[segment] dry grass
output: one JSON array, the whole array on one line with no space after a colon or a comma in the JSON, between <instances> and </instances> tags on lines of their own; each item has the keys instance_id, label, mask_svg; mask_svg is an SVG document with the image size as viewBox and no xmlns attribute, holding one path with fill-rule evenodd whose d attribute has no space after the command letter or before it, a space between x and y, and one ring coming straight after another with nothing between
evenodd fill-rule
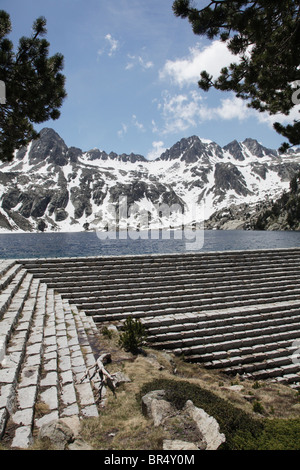
<instances>
[{"instance_id":1,"label":"dry grass","mask_svg":"<svg viewBox=\"0 0 300 470\"><path fill-rule=\"evenodd\" d=\"M125 354L121 351L117 352L115 361L112 353L112 363L106 367L112 372L122 371L130 378L131 382L123 385L118 389L116 400L108 390L108 401L99 418L83 421L82 436L94 449L119 450L133 450L162 449L163 428L153 428L151 420L143 416L140 404L137 398L144 384L157 379L170 379L174 381L188 381L214 393L247 413L254 415L253 408L253 402L259 402L265 411L264 417L273 418L300 418L300 412L299 395L288 387L262 382L258 384L249 380L241 381L239 377L231 378L217 371L209 371L196 364L189 364L179 358L173 357L171 361L163 352L146 349L148 356L140 355L136 357L127 354L125 360L120 363L120 357ZM243 386L242 391L236 391L231 388L235 383ZM113 347L116 351L116 345L114 341ZM154 354L157 360L153 362ZM158 364L160 364L162 370L159 370ZM177 372L174 376L174 367ZM259 417L256 412L255 416Z\"/></svg>"},{"instance_id":2,"label":"dry grass","mask_svg":"<svg viewBox=\"0 0 300 470\"><path fill-rule=\"evenodd\" d=\"M252 413L253 409L253 402L257 401L261 403L266 412L266 415L270 418L274 417L282 419L296 418L300 418L300 394L290 388L290 387L265 381L241 380L240 376L230 377L218 371L214 371L205 369L199 365L187 363L178 358L174 358L177 367L178 375L187 379L192 383L197 384L203 388L209 390L224 399L225 399L237 407L243 409L245 412ZM232 389L232 385L240 385L244 388L240 391L236 391Z\"/></svg>"},{"instance_id":3,"label":"dry grass","mask_svg":"<svg viewBox=\"0 0 300 470\"><path fill-rule=\"evenodd\" d=\"M144 385L156 379L165 379L177 382L189 382L211 392L240 409L257 418L300 418L300 407L299 394L288 387L262 382L258 383L248 380L243 381L238 377L232 378L220 372L207 370L196 364L190 364L185 362L180 358L167 355L163 352L146 349L147 356L141 355L135 356L125 352L118 345L118 333L113 333L110 338L105 335L101 337L101 350L111 353L112 362L105 367L111 372L121 371L129 377L131 382L123 385L117 389L116 397L107 389L107 402L105 407L101 410L99 418L82 419L81 438L96 450L162 450L162 442L167 436L161 427L154 428L151 420L142 414L140 401L137 399ZM253 412L253 402L259 402L265 412L264 417ZM174 433L168 438L179 438L176 433L176 422L174 422ZM240 390L231 389L234 384L244 387ZM188 434L192 429L185 429Z\"/></svg>"},{"instance_id":4,"label":"dry grass","mask_svg":"<svg viewBox=\"0 0 300 470\"><path fill-rule=\"evenodd\" d=\"M42 402L37 402L35 406L35 416L36 418L40 418L47 414L51 411L49 407L46 403Z\"/></svg>"},{"instance_id":5,"label":"dry grass","mask_svg":"<svg viewBox=\"0 0 300 470\"><path fill-rule=\"evenodd\" d=\"M112 449L117 450L131 450L135 449L146 450L162 449L162 429L158 428L153 428L151 421L143 416L137 396L144 384L155 378L165 377L168 372L164 371L153 370L153 365L144 357L139 356L133 361L132 359L121 364L113 362L106 367L110 372L114 372L118 370L123 372L130 378L131 382L123 385L117 390L116 398L108 391L108 401L99 418L95 419L85 420L82 429L82 438L96 449L108 450Z\"/></svg>"}]
</instances>

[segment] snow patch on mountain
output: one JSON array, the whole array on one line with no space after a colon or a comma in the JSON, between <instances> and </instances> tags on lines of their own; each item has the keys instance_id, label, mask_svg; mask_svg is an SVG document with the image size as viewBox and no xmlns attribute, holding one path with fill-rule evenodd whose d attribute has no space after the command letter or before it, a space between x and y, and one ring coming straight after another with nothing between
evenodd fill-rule
<instances>
[{"instance_id":1,"label":"snow patch on mountain","mask_svg":"<svg viewBox=\"0 0 300 470\"><path fill-rule=\"evenodd\" d=\"M146 160L142 155L109 153L96 149L86 151L73 147L68 148L61 137L53 129L45 128L40 132L40 138L17 151L12 162L0 164L0 228L1 232L18 231L57 231L108 230L114 228L140 230L179 227L183 224L191 226L209 218L215 211L235 205L246 203L252 206L262 201L279 197L289 186L290 179L300 168L300 149L281 155L275 150L267 148L255 140L249 138L242 142L233 141L223 147L212 141L194 136L182 139L155 160Z\"/></svg>"}]
</instances>

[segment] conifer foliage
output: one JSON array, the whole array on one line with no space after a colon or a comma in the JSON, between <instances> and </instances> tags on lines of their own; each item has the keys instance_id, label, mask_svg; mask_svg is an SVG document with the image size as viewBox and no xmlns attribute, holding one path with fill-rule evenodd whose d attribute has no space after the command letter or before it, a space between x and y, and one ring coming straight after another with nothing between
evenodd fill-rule
<instances>
[{"instance_id":1,"label":"conifer foliage","mask_svg":"<svg viewBox=\"0 0 300 470\"><path fill-rule=\"evenodd\" d=\"M300 0L260 0L256 1L230 0L198 2L190 0L175 0L173 4L173 10L176 16L187 18L191 24L194 33L212 39L216 38L226 42L229 50L237 56L237 61L222 69L219 76L216 80L206 71L199 70L201 77L198 86L206 92L212 87L219 90L235 92L236 96L248 101L248 106L261 111L266 111L273 116L279 113L287 115L291 112L292 108L300 103L297 93L300 87ZM282 152L292 146L300 144L300 120L294 120L292 124L285 126L278 123L274 123L275 130L289 140L285 143L281 147ZM201 8L195 8L198 3Z\"/></svg>"},{"instance_id":2,"label":"conifer foliage","mask_svg":"<svg viewBox=\"0 0 300 470\"><path fill-rule=\"evenodd\" d=\"M7 12L0 10L0 79L5 85L6 96L5 103L0 105L0 161L12 161L14 150L26 144L33 139L38 137L38 133L34 129L33 124L45 122L50 119L56 120L60 115L60 108L66 95L65 87L65 77L61 72L63 68L63 56L58 53L49 58L49 42L43 37L47 33L46 26L46 19L42 16L33 23L32 33L31 37L24 37L20 38L17 50L14 52L14 47L8 36L12 28L10 17Z\"/></svg>"},{"instance_id":3,"label":"conifer foliage","mask_svg":"<svg viewBox=\"0 0 300 470\"><path fill-rule=\"evenodd\" d=\"M128 317L125 322L123 327L123 331L120 336L119 344L127 351L129 351L136 355L140 350L146 339L147 334L144 326L139 319L135 319L130 317Z\"/></svg>"}]
</instances>

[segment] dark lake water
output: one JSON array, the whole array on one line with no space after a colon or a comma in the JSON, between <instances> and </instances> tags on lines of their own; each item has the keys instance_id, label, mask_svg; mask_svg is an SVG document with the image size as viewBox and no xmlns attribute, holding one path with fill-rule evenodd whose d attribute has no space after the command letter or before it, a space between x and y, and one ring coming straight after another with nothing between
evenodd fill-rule
<instances>
[{"instance_id":1,"label":"dark lake water","mask_svg":"<svg viewBox=\"0 0 300 470\"><path fill-rule=\"evenodd\" d=\"M101 240L95 232L61 233L42 233L0 234L0 258L26 258L59 257L100 256L176 253L239 250L247 250L271 248L279 248L300 247L300 232L238 231L206 231L199 233L182 234L177 232L151 233L146 232L120 235L124 239L119 239L116 233L116 239L109 238L109 234L103 235Z\"/></svg>"}]
</instances>

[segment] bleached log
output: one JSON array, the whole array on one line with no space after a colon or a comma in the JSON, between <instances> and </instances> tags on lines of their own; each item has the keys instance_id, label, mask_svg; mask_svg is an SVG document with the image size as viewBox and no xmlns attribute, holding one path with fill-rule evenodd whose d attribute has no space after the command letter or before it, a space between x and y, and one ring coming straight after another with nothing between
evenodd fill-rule
<instances>
[{"instance_id":1,"label":"bleached log","mask_svg":"<svg viewBox=\"0 0 300 470\"><path fill-rule=\"evenodd\" d=\"M95 363L88 368L87 368L85 373L80 380L80 384L81 383L89 376L89 372L93 369L94 369L94 373L90 376L90 380L98 371L100 378L102 387L105 382L114 394L115 394L115 387L113 382L113 378L105 368L103 362L105 359L106 361L110 358L110 354L103 354L97 359Z\"/></svg>"}]
</instances>

